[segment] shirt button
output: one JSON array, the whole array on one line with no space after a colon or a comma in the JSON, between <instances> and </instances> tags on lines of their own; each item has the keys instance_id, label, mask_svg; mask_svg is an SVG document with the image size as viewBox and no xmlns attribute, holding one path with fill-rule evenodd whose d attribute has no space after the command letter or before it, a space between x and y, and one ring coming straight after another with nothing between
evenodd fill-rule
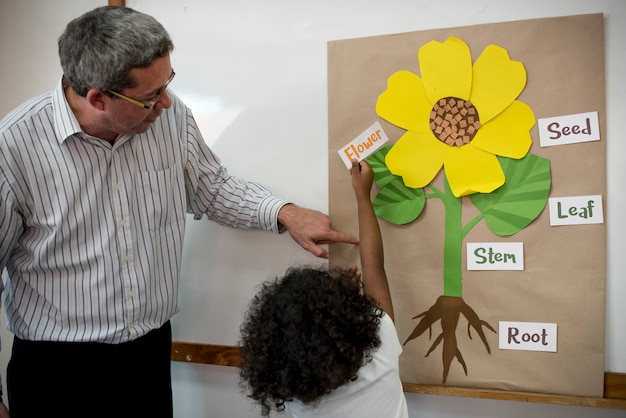
<instances>
[{"instance_id":1,"label":"shirt button","mask_svg":"<svg viewBox=\"0 0 626 418\"><path fill-rule=\"evenodd\" d=\"M118 191L122 189L122 185L120 183L116 183L114 186L115 190L119 190Z\"/></svg>"}]
</instances>

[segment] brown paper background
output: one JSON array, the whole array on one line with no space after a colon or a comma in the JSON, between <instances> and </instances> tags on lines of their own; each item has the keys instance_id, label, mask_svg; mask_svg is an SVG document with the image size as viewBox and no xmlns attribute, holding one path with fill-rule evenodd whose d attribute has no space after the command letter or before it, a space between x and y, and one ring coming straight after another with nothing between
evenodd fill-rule
<instances>
[{"instance_id":1,"label":"brown paper background","mask_svg":"<svg viewBox=\"0 0 626 418\"><path fill-rule=\"evenodd\" d=\"M417 50L432 39L442 42L449 36L459 37L469 44L474 61L488 44L495 44L507 49L512 60L523 62L527 73L527 86L518 99L531 107L537 119L579 113L598 111L601 140L587 143L541 148L536 125L531 132L533 139L531 153L550 159L552 180L551 197L601 195L606 209L606 173L603 15L593 14L511 22L333 41L328 43L329 144L329 210L335 229L357 235L356 209L348 173L336 151L376 121L380 121L392 144L404 131L379 118L375 113L376 97L386 89L388 79L395 71L408 70L420 75ZM462 316L457 327L458 346L468 367L467 377L455 358L452 362L446 385L586 396L603 396L605 333L606 224L550 227L548 206L525 230L506 238L493 234L482 220L463 241L463 300L498 331L499 321L556 323L558 328L558 352L554 353L498 349L498 335L485 331L492 351L489 355L474 330L468 339L467 322ZM443 211L439 199L428 199L423 213L411 224L400 227L380 220L385 247L386 267L393 296L399 339L403 343L417 324L413 317L427 310L443 292ZM465 243L490 241L524 242L525 271L466 271ZM432 338L428 340L428 332L406 344L400 360L401 377L405 383L442 384L441 344L429 357L424 357L441 328L438 321L432 328ZM358 248L341 244L332 244L330 264L358 264ZM477 213L468 198L463 198L463 224ZM436 180L441 188L441 172Z\"/></svg>"}]
</instances>

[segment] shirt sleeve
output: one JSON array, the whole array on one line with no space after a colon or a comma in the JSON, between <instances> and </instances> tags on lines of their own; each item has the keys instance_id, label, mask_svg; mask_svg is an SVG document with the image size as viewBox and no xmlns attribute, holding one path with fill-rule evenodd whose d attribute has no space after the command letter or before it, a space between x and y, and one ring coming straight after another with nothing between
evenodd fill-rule
<instances>
[{"instance_id":1,"label":"shirt sleeve","mask_svg":"<svg viewBox=\"0 0 626 418\"><path fill-rule=\"evenodd\" d=\"M18 224L18 217L17 212L13 209L10 203L15 200L8 198L9 194L14 195L10 191L6 180L3 171L0 169L0 236L7 238L0 240L0 295L4 289L4 280L2 279L3 271L13 247L16 243L19 229ZM0 374L0 403L3 403L3 395L2 378Z\"/></svg>"},{"instance_id":2,"label":"shirt sleeve","mask_svg":"<svg viewBox=\"0 0 626 418\"><path fill-rule=\"evenodd\" d=\"M188 200L188 212L194 214L195 219L200 219L205 213L208 218L221 224L237 228L256 229L262 229L280 233L284 230L278 222L278 212L288 201L275 196L265 187L257 183L248 181L229 174L227 169L222 165L220 160L206 144L189 109L186 109L187 162L185 168L186 184Z\"/></svg>"},{"instance_id":3,"label":"shirt sleeve","mask_svg":"<svg viewBox=\"0 0 626 418\"><path fill-rule=\"evenodd\" d=\"M0 275L7 264L10 256L17 244L18 239L21 234L23 229L21 211L17 204L18 200L11 186L7 171L8 164L5 158L5 155L0 156L0 188L0 238L0 269ZM0 294L4 288L0 279Z\"/></svg>"}]
</instances>

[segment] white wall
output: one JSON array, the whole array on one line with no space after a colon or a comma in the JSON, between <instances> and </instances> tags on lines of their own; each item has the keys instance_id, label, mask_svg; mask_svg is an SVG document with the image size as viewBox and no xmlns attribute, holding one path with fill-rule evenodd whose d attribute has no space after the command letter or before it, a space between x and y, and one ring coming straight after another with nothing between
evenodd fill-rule
<instances>
[{"instance_id":1,"label":"white wall","mask_svg":"<svg viewBox=\"0 0 626 418\"><path fill-rule=\"evenodd\" d=\"M626 129L626 44L626 3L621 0L437 0L322 0L314 1L276 0L214 0L206 3L200 0L127 0L126 5L156 16L172 34L176 47L172 60L177 76L171 87L191 105L209 144L217 151L232 173L263 183L277 194L314 209L327 210L327 142L326 41L340 39L496 22L600 12L605 14L607 129L608 196L607 200L608 248L606 371L626 372L626 329L620 321L626 314L621 298L626 296L626 257L626 227L624 217L626 168L619 157L626 155L623 133ZM205 222L190 222L187 233L180 312L174 319L174 339L219 344L235 344L242 311L260 279L280 272L293 263L318 261L298 248L288 237L261 232L234 231ZM106 0L0 0L0 50L2 57L0 84L0 117L28 97L52 89L61 75L56 52L56 39L69 20L94 7L106 4ZM220 366L173 363L173 373L176 417L253 417L259 414L238 390L236 369ZM437 418L484 417L624 417L626 413L618 410L407 394L411 417ZM6 369L12 337L2 330L1 372Z\"/></svg>"}]
</instances>

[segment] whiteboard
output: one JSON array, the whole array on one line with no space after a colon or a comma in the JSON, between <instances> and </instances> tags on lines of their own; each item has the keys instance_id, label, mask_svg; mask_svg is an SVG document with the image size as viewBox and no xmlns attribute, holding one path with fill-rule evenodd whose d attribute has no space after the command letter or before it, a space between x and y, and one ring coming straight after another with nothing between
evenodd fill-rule
<instances>
[{"instance_id":1,"label":"whiteboard","mask_svg":"<svg viewBox=\"0 0 626 418\"><path fill-rule=\"evenodd\" d=\"M619 140L625 121L613 115L626 114L625 106L620 97L625 89L623 73L626 56L616 31L623 30L612 18L624 19L626 8L623 3L595 1L472 1L328 1L302 2L285 0L204 2L200 1L130 0L126 5L153 15L168 29L175 43L172 64L178 76L171 86L192 108L205 138L233 174L263 183L277 195L314 209L327 211L328 202L327 85L326 43L332 40L541 17L603 12L606 20L607 116L608 179L607 220L609 227L609 257L607 292L607 341L606 370L626 372L626 329L615 320L620 317L619 296L625 294L623 257L615 256L626 248L626 239L616 231L626 231L618 207L624 207L624 190L617 186L626 173L614 159L624 153L624 141ZM287 237L264 232L237 231L210 223L189 220L185 245L181 294L181 311L174 319L174 338L178 340L219 344L235 344L242 313L260 281L281 272L293 263L322 263L302 250Z\"/></svg>"}]
</instances>

